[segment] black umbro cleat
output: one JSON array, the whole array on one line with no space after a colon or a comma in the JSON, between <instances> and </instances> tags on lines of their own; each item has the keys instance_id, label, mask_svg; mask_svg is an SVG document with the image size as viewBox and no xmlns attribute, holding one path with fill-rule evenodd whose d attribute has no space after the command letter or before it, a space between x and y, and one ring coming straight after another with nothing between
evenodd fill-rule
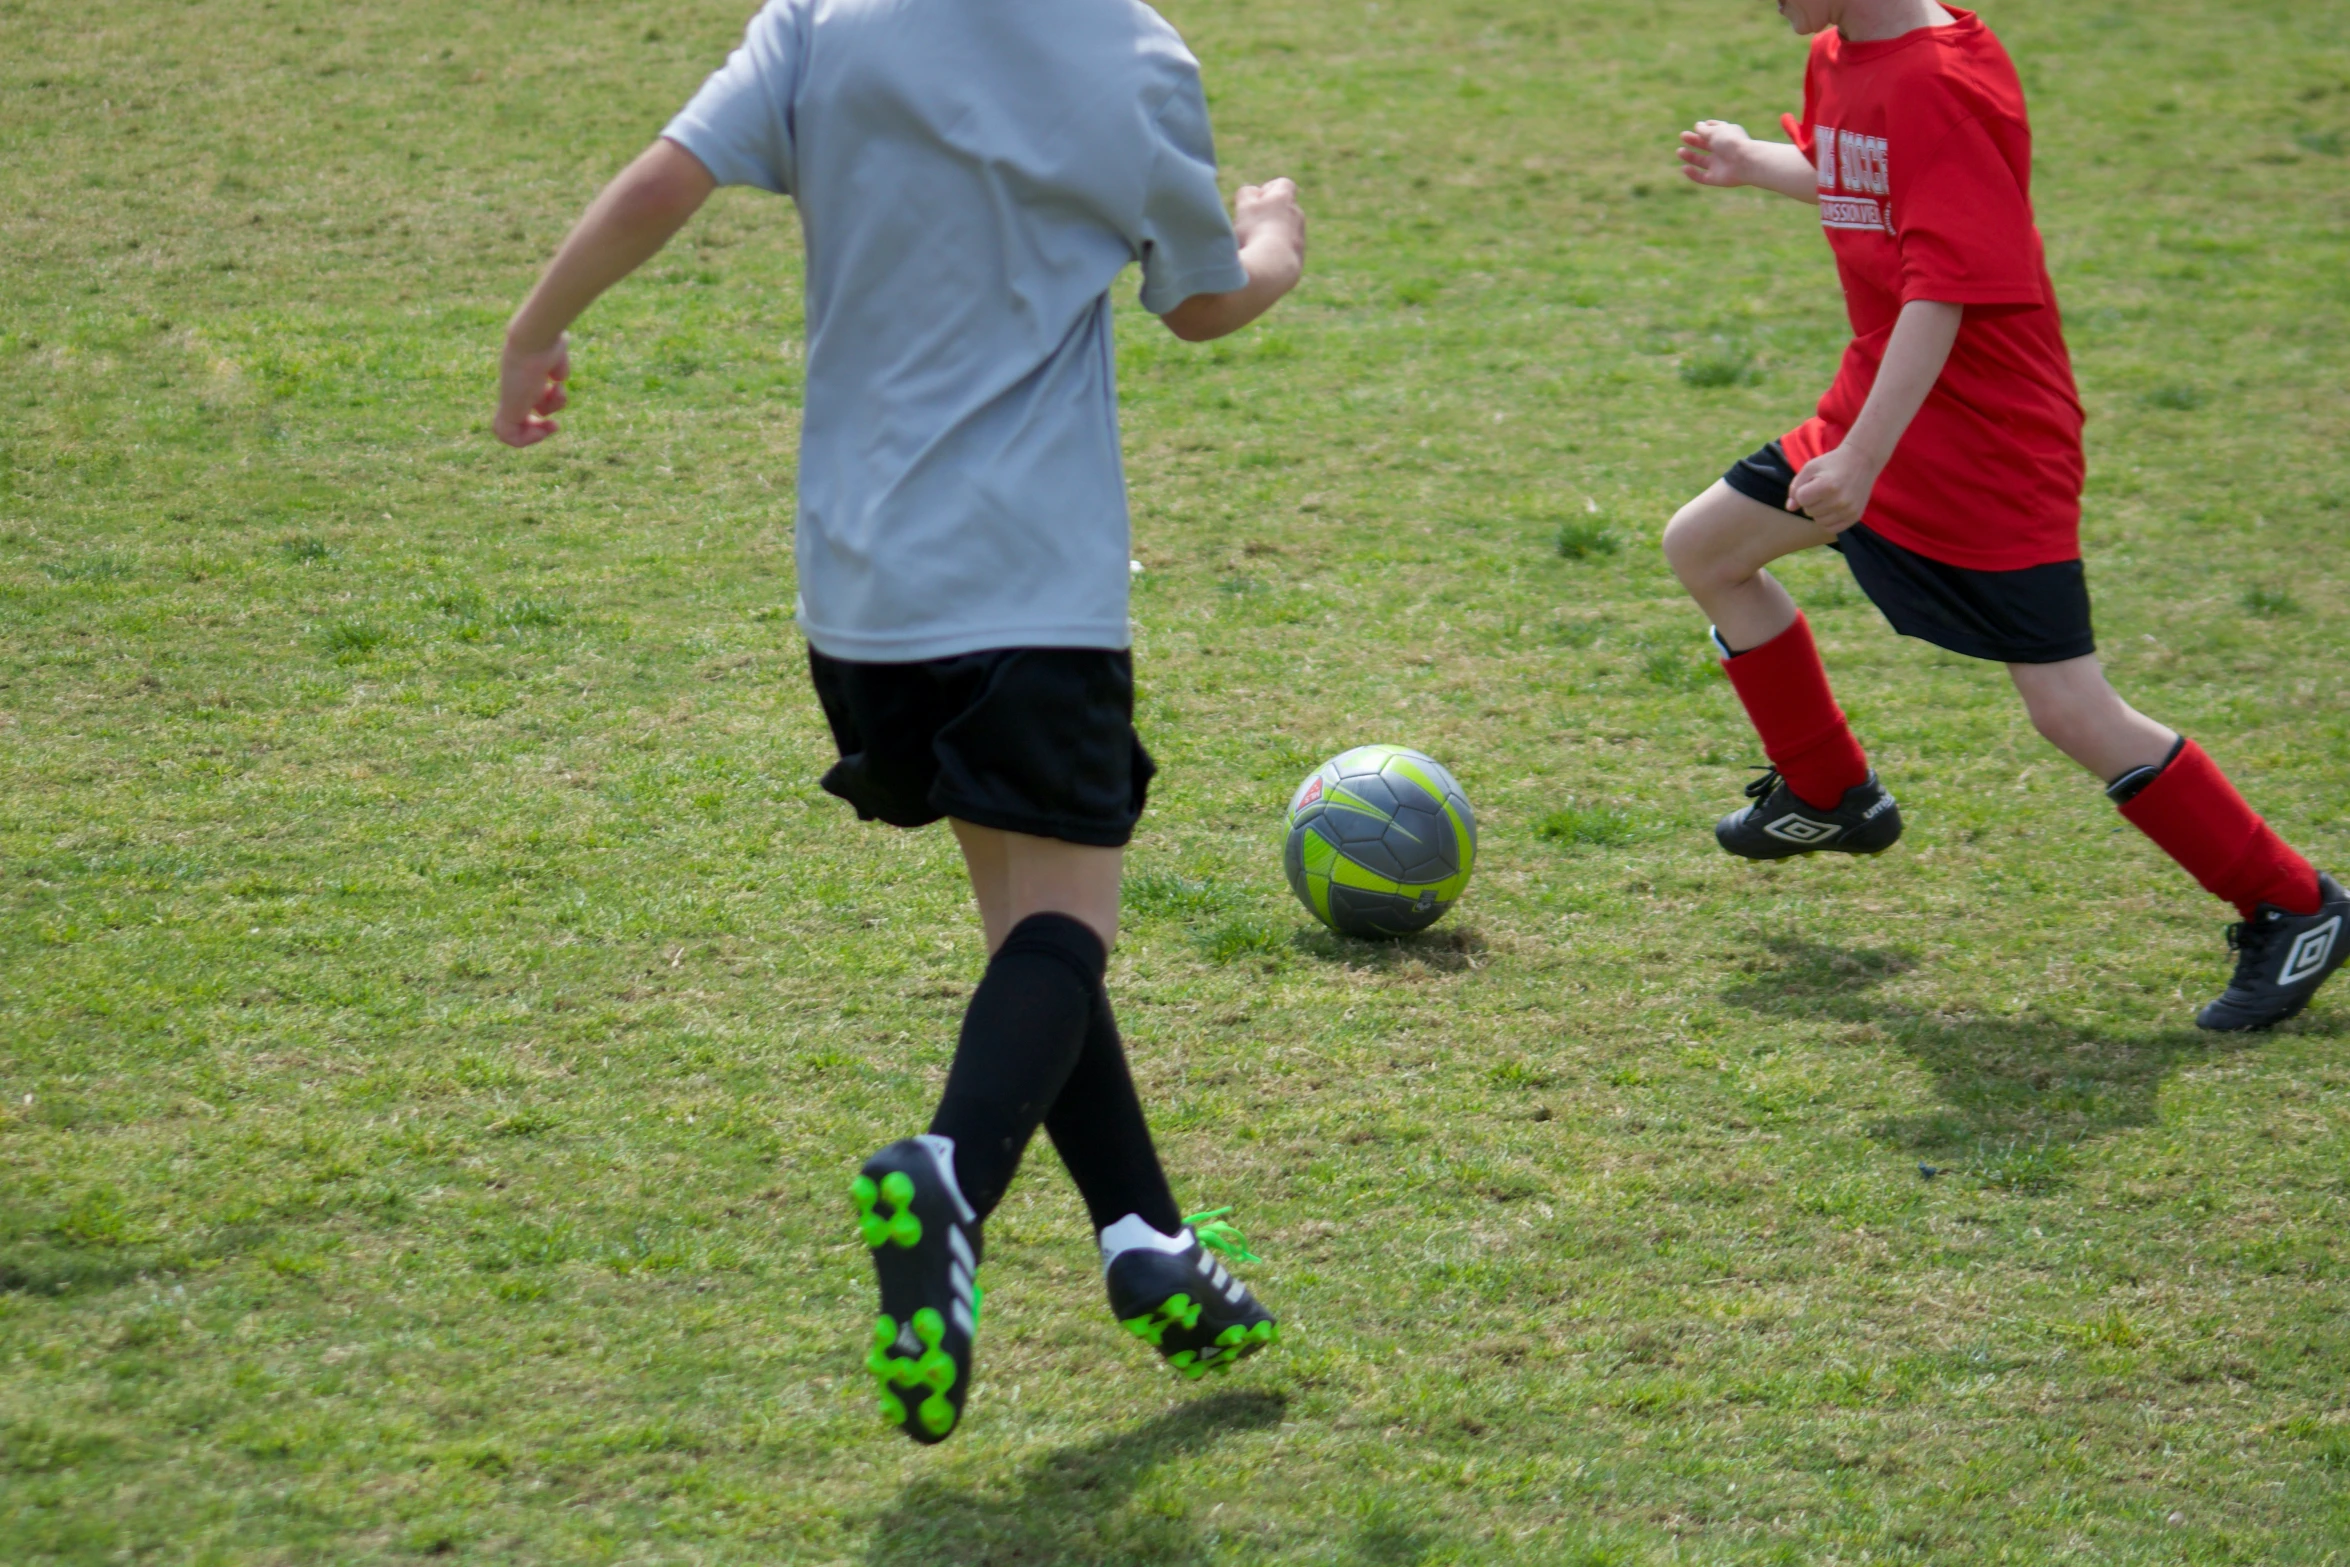
<instances>
[{"instance_id":1,"label":"black umbro cleat","mask_svg":"<svg viewBox=\"0 0 2350 1567\"><path fill-rule=\"evenodd\" d=\"M1822 810L1807 803L1786 786L1775 768L1768 768L1743 791L1755 803L1718 821L1716 838L1726 851L1753 860L1772 860L1825 851L1870 855L1889 849L1901 836L1902 823L1896 802L1872 771L1864 782L1849 789L1834 810Z\"/></svg>"},{"instance_id":2,"label":"black umbro cleat","mask_svg":"<svg viewBox=\"0 0 2350 1567\"><path fill-rule=\"evenodd\" d=\"M870 1157L851 1186L861 1237L871 1250L881 1295L881 1314L874 1323L865 1367L878 1379L882 1417L920 1443L943 1441L956 1426L968 1389L982 1293L974 1277L982 1255L981 1225L954 1182L950 1140L926 1134L893 1143Z\"/></svg>"},{"instance_id":3,"label":"black umbro cleat","mask_svg":"<svg viewBox=\"0 0 2350 1567\"><path fill-rule=\"evenodd\" d=\"M1154 1347L1187 1380L1230 1370L1235 1363L1278 1339L1278 1324L1199 1238L1204 1235L1221 1251L1256 1261L1229 1226L1211 1222L1225 1209L1186 1220L1189 1248L1179 1253L1138 1246L1119 1252L1107 1266L1106 1284L1113 1312L1128 1330Z\"/></svg>"},{"instance_id":4,"label":"black umbro cleat","mask_svg":"<svg viewBox=\"0 0 2350 1567\"><path fill-rule=\"evenodd\" d=\"M2269 1028L2300 1013L2319 988L2350 955L2350 943L2343 940L2346 919L2350 919L2350 896L2331 876L2319 874L2320 909L2308 915L2293 915L2271 905L2260 904L2253 919L2230 926L2227 940L2237 955L2235 974L2224 993L2199 1011L2196 1023L2206 1031L2253 1031Z\"/></svg>"}]
</instances>

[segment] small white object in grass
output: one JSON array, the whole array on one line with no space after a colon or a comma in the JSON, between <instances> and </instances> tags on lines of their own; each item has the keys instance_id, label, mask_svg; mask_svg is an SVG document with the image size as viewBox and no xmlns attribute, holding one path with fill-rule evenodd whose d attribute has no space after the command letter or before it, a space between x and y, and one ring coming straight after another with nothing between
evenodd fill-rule
<instances>
[{"instance_id":1,"label":"small white object in grass","mask_svg":"<svg viewBox=\"0 0 2350 1567\"><path fill-rule=\"evenodd\" d=\"M1592 514L1597 514L1599 509L1594 499L1586 497L1586 512Z\"/></svg>"},{"instance_id":2,"label":"small white object in grass","mask_svg":"<svg viewBox=\"0 0 2350 1567\"><path fill-rule=\"evenodd\" d=\"M1142 575L1145 569L1144 565L1138 560L1130 559L1130 575Z\"/></svg>"}]
</instances>

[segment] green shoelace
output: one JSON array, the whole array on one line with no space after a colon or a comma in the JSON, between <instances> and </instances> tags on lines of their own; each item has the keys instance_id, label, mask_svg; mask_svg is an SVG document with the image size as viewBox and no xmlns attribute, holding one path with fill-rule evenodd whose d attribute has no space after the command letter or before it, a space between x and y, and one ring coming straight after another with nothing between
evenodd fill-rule
<instances>
[{"instance_id":1,"label":"green shoelace","mask_svg":"<svg viewBox=\"0 0 2350 1567\"><path fill-rule=\"evenodd\" d=\"M1231 1224L1220 1222L1223 1216L1235 1210L1230 1205L1186 1217L1182 1223L1192 1230L1197 1240L1207 1249L1238 1261L1261 1263L1263 1259L1250 1251L1240 1232Z\"/></svg>"}]
</instances>

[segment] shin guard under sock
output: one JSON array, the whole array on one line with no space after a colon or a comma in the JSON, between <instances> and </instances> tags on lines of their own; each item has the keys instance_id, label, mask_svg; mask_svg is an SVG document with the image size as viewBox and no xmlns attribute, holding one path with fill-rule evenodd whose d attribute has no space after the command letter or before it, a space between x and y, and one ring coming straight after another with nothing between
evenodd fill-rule
<instances>
[{"instance_id":1,"label":"shin guard under sock","mask_svg":"<svg viewBox=\"0 0 2350 1567\"><path fill-rule=\"evenodd\" d=\"M1769 642L1726 658L1722 665L1763 744L1765 754L1790 789L1806 803L1822 810L1835 810L1849 789L1867 781L1867 759L1835 701L1806 619L1799 613L1792 625Z\"/></svg>"},{"instance_id":2,"label":"shin guard under sock","mask_svg":"<svg viewBox=\"0 0 2350 1567\"><path fill-rule=\"evenodd\" d=\"M2283 841L2247 803L2213 761L2192 741L2182 740L2153 779L2138 784L2134 773L2116 781L2115 789L2135 784L2134 791L2117 801L2120 812L2212 894L2232 904L2249 920L2263 902L2297 915L2314 913L2322 901L2312 864Z\"/></svg>"},{"instance_id":3,"label":"shin guard under sock","mask_svg":"<svg viewBox=\"0 0 2350 1567\"><path fill-rule=\"evenodd\" d=\"M966 1200L983 1219L1000 1202L1038 1125L1057 1099L1084 1049L1107 957L1100 939L1086 924L1063 914L1033 914L1016 926L993 957L966 1011L958 1048L930 1131L953 1140L955 1177Z\"/></svg>"},{"instance_id":4,"label":"shin guard under sock","mask_svg":"<svg viewBox=\"0 0 2350 1567\"><path fill-rule=\"evenodd\" d=\"M1106 990L1097 985L1083 1049L1043 1124L1083 1198L1097 1233L1134 1214L1163 1234L1173 1236L1182 1229L1182 1221L1154 1147L1127 1064Z\"/></svg>"}]
</instances>

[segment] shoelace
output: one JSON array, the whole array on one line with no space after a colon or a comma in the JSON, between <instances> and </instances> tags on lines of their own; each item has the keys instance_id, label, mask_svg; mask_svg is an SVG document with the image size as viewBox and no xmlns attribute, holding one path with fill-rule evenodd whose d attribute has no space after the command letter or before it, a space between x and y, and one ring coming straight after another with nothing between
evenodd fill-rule
<instances>
[{"instance_id":1,"label":"shoelace","mask_svg":"<svg viewBox=\"0 0 2350 1567\"><path fill-rule=\"evenodd\" d=\"M1744 786L1744 796L1758 801L1767 799L1781 782L1781 775L1775 766L1766 765L1757 769L1763 775Z\"/></svg>"},{"instance_id":2,"label":"shoelace","mask_svg":"<svg viewBox=\"0 0 2350 1567\"><path fill-rule=\"evenodd\" d=\"M1204 1248L1235 1260L1256 1263L1262 1262L1262 1258L1251 1252L1240 1232L1232 1225L1221 1222L1222 1216L1234 1211L1230 1205L1187 1217L1183 1221Z\"/></svg>"},{"instance_id":3,"label":"shoelace","mask_svg":"<svg viewBox=\"0 0 2350 1567\"><path fill-rule=\"evenodd\" d=\"M2265 948L2273 928L2267 921L2253 920L2230 924L2226 933L2229 950L2241 954L2257 954Z\"/></svg>"}]
</instances>

